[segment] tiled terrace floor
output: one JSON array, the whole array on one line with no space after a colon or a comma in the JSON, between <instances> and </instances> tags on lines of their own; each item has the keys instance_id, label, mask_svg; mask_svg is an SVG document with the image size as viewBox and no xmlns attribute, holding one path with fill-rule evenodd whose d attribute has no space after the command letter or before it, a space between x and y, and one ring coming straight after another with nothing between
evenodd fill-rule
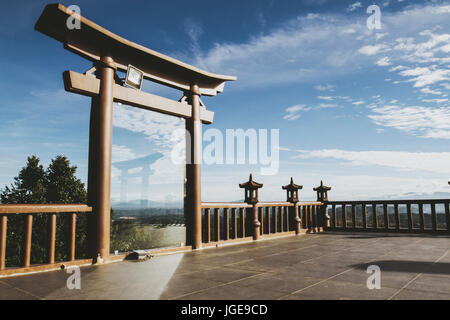
<instances>
[{"instance_id":1,"label":"tiled terrace floor","mask_svg":"<svg viewBox=\"0 0 450 320\"><path fill-rule=\"evenodd\" d=\"M145 262L123 262L100 266L81 267L81 290L68 290L65 283L70 275L63 270L37 274L0 279L0 299L234 299L238 300L245 299L450 299L450 237L440 236L396 235L357 233L324 233L305 235L209 249L193 252L156 257ZM381 289L369 290L365 284L369 276L366 272L368 265L378 265L381 269Z\"/></svg>"}]
</instances>

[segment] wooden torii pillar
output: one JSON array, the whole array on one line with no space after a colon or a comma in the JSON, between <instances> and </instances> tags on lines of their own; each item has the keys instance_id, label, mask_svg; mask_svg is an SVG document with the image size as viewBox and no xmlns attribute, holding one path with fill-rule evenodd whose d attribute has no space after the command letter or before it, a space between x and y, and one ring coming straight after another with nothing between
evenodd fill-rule
<instances>
[{"instance_id":1,"label":"wooden torii pillar","mask_svg":"<svg viewBox=\"0 0 450 320\"><path fill-rule=\"evenodd\" d=\"M186 119L186 126L190 139L186 144L191 146L191 150L187 150L185 212L187 231L187 243L195 249L201 247L201 163L201 123L212 124L214 114L203 106L200 99L201 95L213 96L223 91L225 82L235 80L236 77L213 74L149 49L118 36L77 14L60 4L52 4L46 6L35 26L36 30L63 43L64 48L92 62L94 67L82 74L72 71L64 71L63 76L66 91L92 97L90 123L88 185L88 204L92 206L96 216L94 228L96 241L91 253L95 258L98 254L104 261L108 260L110 249L110 216L111 206L110 201L113 101ZM123 86L115 70L126 72L129 64L143 71L143 78L183 91L185 99L176 101ZM81 28L71 30L68 26L68 19L76 19Z\"/></svg>"}]
</instances>

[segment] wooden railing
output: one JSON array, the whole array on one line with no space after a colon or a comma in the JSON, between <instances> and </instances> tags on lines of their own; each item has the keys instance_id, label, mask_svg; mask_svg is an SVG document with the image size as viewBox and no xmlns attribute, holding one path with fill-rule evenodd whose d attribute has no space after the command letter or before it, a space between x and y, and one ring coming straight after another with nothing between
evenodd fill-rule
<instances>
[{"instance_id":1,"label":"wooden railing","mask_svg":"<svg viewBox=\"0 0 450 320\"><path fill-rule=\"evenodd\" d=\"M24 233L23 268L29 268L31 260L32 233L33 227L33 215L40 214L50 214L49 222L48 245L48 259L47 264L51 265L55 264L56 221L56 214L71 214L70 224L69 249L68 257L70 261L75 261L76 223L77 213L85 213L92 212L92 208L83 204L6 204L0 206L0 219L1 223L0 230L0 275L6 268L5 262L6 258L7 234L8 230L7 226L8 222L8 218L17 215L26 215Z\"/></svg>"},{"instance_id":2,"label":"wooden railing","mask_svg":"<svg viewBox=\"0 0 450 320\"><path fill-rule=\"evenodd\" d=\"M228 242L263 238L281 234L294 233L300 233L302 228L306 232L318 232L324 226L320 217L322 205L322 202L299 202L295 204L288 202L259 202L253 205L245 203L221 202L206 202L202 204L202 242L206 244L216 244L220 242Z\"/></svg>"},{"instance_id":3,"label":"wooden railing","mask_svg":"<svg viewBox=\"0 0 450 320\"><path fill-rule=\"evenodd\" d=\"M402 232L435 233L450 233L450 226L449 199L431 199L427 200L381 200L359 201L334 201L326 203L328 214L330 218L328 230L346 230L369 231Z\"/></svg>"}]
</instances>

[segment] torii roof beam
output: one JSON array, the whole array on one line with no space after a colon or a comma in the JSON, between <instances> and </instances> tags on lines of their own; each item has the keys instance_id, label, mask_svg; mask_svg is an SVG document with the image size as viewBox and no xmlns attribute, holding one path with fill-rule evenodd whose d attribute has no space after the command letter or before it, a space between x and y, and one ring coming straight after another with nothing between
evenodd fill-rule
<instances>
[{"instance_id":1,"label":"torii roof beam","mask_svg":"<svg viewBox=\"0 0 450 320\"><path fill-rule=\"evenodd\" d=\"M71 30L67 28L66 23L69 17L73 16L73 12L61 4L52 4L46 6L35 26L36 30L49 36L63 43L65 48L85 58L94 62L100 61L100 57L105 54L111 55L119 70L126 71L128 64L131 64L144 72L144 78L184 91L189 91L192 84L197 84L202 95L213 96L223 91L225 81L234 81L237 77L214 74L197 68L147 48L125 39L103 28L82 16L78 16L81 24L81 29Z\"/></svg>"}]
</instances>

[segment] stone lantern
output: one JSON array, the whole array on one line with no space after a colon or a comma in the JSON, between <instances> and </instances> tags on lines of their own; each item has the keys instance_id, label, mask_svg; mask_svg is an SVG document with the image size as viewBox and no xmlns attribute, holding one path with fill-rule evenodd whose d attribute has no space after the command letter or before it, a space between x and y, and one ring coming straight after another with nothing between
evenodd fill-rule
<instances>
[{"instance_id":1,"label":"stone lantern","mask_svg":"<svg viewBox=\"0 0 450 320\"><path fill-rule=\"evenodd\" d=\"M258 201L258 189L263 187L263 184L258 183L254 181L253 182L252 174L250 174L249 179L249 181L239 184L239 187L245 189L245 202L249 204L256 204Z\"/></svg>"},{"instance_id":2,"label":"stone lantern","mask_svg":"<svg viewBox=\"0 0 450 320\"><path fill-rule=\"evenodd\" d=\"M293 179L291 176L290 184L286 185L287 186L282 186L282 189L287 191L287 201L292 203L296 203L299 201L298 194L298 190L303 188L303 186L294 184Z\"/></svg>"},{"instance_id":3,"label":"stone lantern","mask_svg":"<svg viewBox=\"0 0 450 320\"><path fill-rule=\"evenodd\" d=\"M326 202L328 202L328 198L327 193L331 188L332 187L324 186L322 181L321 180L320 186L312 189L317 192L317 201L323 202L325 204L320 207L318 216L319 228L322 227L322 229L329 227L330 220L330 216L328 215L328 211Z\"/></svg>"},{"instance_id":4,"label":"stone lantern","mask_svg":"<svg viewBox=\"0 0 450 320\"><path fill-rule=\"evenodd\" d=\"M317 201L323 202L327 202L328 201L327 192L332 189L330 188L332 187L324 186L322 181L321 180L320 186L312 189L317 192Z\"/></svg>"}]
</instances>

